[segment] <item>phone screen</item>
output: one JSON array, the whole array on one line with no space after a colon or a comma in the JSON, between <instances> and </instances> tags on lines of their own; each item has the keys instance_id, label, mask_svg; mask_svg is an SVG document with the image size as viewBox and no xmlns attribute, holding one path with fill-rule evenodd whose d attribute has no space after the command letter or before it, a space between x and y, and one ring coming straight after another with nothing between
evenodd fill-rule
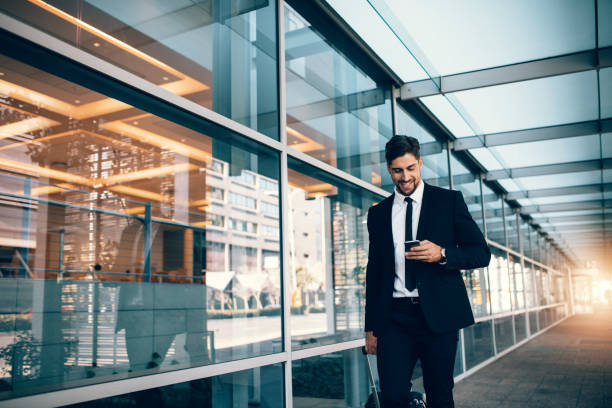
<instances>
[{"instance_id":1,"label":"phone screen","mask_svg":"<svg viewBox=\"0 0 612 408\"><path fill-rule=\"evenodd\" d=\"M413 247L420 245L420 241L418 240L412 240L410 241L405 241L405 250L407 251L411 249Z\"/></svg>"}]
</instances>

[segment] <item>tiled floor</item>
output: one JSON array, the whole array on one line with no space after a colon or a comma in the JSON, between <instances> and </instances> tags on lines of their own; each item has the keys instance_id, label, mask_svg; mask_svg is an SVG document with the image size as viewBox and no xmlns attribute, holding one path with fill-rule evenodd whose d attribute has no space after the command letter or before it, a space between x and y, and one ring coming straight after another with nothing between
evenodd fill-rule
<instances>
[{"instance_id":1,"label":"tiled floor","mask_svg":"<svg viewBox=\"0 0 612 408\"><path fill-rule=\"evenodd\" d=\"M598 308L594 314L573 316L522 346L455 385L455 403L457 408L508 408L512 407L547 408L612 408L612 309Z\"/></svg>"}]
</instances>

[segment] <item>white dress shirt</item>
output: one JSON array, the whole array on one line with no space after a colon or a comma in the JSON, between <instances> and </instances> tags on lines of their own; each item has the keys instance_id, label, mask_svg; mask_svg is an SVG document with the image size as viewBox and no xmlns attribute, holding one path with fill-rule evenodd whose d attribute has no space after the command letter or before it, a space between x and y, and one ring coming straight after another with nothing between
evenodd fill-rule
<instances>
[{"instance_id":1,"label":"white dress shirt","mask_svg":"<svg viewBox=\"0 0 612 408\"><path fill-rule=\"evenodd\" d=\"M405 228L407 203L404 195L400 193L396 187L394 193L394 198L392 206L391 219L395 259L395 276L393 297L419 297L418 290L416 287L412 292L405 288ZM416 240L418 226L420 215L424 188L424 184L422 180L413 193L409 196L412 200L412 231L413 235L412 240Z\"/></svg>"}]
</instances>

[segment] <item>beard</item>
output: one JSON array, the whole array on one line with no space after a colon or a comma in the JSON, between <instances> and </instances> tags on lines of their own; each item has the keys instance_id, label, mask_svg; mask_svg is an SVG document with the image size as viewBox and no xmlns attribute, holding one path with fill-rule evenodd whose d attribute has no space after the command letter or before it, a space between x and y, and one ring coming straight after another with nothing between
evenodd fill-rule
<instances>
[{"instance_id":1,"label":"beard","mask_svg":"<svg viewBox=\"0 0 612 408\"><path fill-rule=\"evenodd\" d=\"M416 189L420 183L420 179L416 179L408 180L405 184L400 181L399 181L395 184L397 188L398 191L404 195L407 196L411 195Z\"/></svg>"}]
</instances>

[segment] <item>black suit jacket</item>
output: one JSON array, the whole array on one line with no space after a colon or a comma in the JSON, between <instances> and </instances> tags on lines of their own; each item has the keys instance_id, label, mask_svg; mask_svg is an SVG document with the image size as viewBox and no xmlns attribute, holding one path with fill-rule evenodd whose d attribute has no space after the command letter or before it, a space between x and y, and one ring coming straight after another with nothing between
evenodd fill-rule
<instances>
[{"instance_id":1,"label":"black suit jacket","mask_svg":"<svg viewBox=\"0 0 612 408\"><path fill-rule=\"evenodd\" d=\"M483 235L471 216L461 193L425 184L417 233L417 239L430 241L446 249L447 263L444 265L415 261L415 275L421 306L427 323L434 332L441 333L459 329L474 324L474 319L465 286L459 269L469 269L488 266L491 254ZM377 337L389 323L395 274L394 248L391 224L391 215L394 196L392 195L369 209L368 213L369 251L366 279L366 298L365 331L373 331Z\"/></svg>"}]
</instances>

